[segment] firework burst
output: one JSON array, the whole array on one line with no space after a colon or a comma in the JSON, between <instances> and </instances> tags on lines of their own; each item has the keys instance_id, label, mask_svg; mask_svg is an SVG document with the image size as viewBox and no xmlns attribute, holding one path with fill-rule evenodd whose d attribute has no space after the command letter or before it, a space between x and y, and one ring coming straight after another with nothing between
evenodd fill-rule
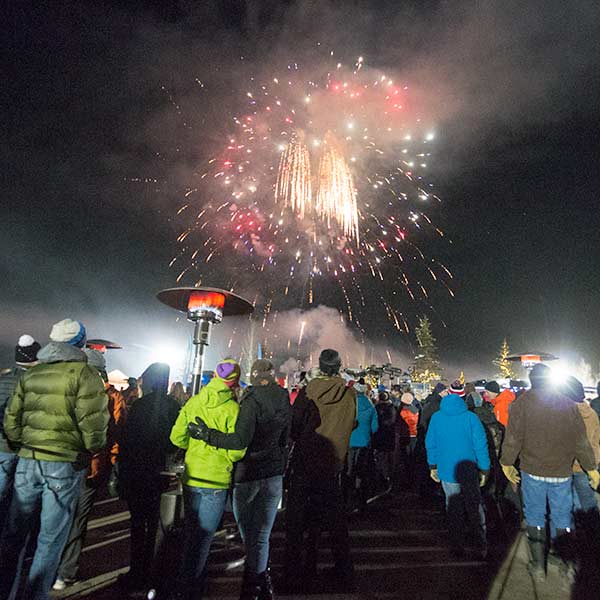
<instances>
[{"instance_id":1,"label":"firework burst","mask_svg":"<svg viewBox=\"0 0 600 600\"><path fill-rule=\"evenodd\" d=\"M427 204L438 200L425 176L434 136L410 103L409 89L381 73L365 68L361 57L349 71L338 64L322 72L309 66L307 75L297 64L288 65L285 76L263 81L251 76L244 110L232 118L224 145L209 163L209 168L197 173L202 183L189 191L182 213L195 216L179 237L180 251L171 264L182 264L178 281L189 278L243 291L258 289L256 301L263 306L264 324L281 308L296 307L306 308L319 303L334 303L361 328L361 315L374 297L395 328L408 332L407 307L416 301L430 305L429 288L434 284L443 286L450 292L451 273L443 264L427 256L419 244L427 235L444 236L424 211Z\"/></svg>"}]
</instances>

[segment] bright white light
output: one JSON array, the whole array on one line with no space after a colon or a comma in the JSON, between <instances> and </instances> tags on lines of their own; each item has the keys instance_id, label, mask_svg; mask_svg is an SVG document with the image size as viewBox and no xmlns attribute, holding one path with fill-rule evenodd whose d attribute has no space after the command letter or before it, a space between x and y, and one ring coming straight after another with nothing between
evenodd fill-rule
<instances>
[{"instance_id":1,"label":"bright white light","mask_svg":"<svg viewBox=\"0 0 600 600\"><path fill-rule=\"evenodd\" d=\"M282 152L283 151L285 150L285 145L281 144L278 146L278 150Z\"/></svg>"},{"instance_id":2,"label":"bright white light","mask_svg":"<svg viewBox=\"0 0 600 600\"><path fill-rule=\"evenodd\" d=\"M565 383L571 372L563 365L557 364L550 367L550 379L553 385L559 386Z\"/></svg>"},{"instance_id":3,"label":"bright white light","mask_svg":"<svg viewBox=\"0 0 600 600\"><path fill-rule=\"evenodd\" d=\"M426 138L425 136L426 141L431 141L435 138L435 134L433 132L429 132L428 134L427 132Z\"/></svg>"},{"instance_id":4,"label":"bright white light","mask_svg":"<svg viewBox=\"0 0 600 600\"><path fill-rule=\"evenodd\" d=\"M354 123L350 122L347 124L347 128L349 129L353 129L354 127Z\"/></svg>"}]
</instances>

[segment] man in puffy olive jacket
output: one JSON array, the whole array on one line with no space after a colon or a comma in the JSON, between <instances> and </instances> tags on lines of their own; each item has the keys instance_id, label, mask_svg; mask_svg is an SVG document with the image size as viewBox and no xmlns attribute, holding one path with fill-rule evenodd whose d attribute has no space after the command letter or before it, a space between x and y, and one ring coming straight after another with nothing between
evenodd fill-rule
<instances>
[{"instance_id":1,"label":"man in puffy olive jacket","mask_svg":"<svg viewBox=\"0 0 600 600\"><path fill-rule=\"evenodd\" d=\"M66 320L54 326L50 337L53 341L38 353L39 364L23 375L5 412L4 431L10 442L19 448L14 493L9 511L8 522L0 542L0 598L7 598L18 569L19 556L39 512L40 528L35 554L27 578L24 597L33 600L46 600L54 579L59 560L68 535L75 505L91 455L105 446L108 418L107 399L101 377L96 370L87 365L85 354L77 346L85 344L85 328L76 321Z\"/></svg>"}]
</instances>

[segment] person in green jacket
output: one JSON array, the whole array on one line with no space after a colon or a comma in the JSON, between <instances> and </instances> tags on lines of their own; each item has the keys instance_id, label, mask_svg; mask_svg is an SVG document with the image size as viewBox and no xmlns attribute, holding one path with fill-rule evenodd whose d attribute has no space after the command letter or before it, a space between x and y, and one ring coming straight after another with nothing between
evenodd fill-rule
<instances>
[{"instance_id":1,"label":"person in green jacket","mask_svg":"<svg viewBox=\"0 0 600 600\"><path fill-rule=\"evenodd\" d=\"M239 383L240 367L234 360L226 359L217 364L213 379L184 405L171 432L170 441L176 446L185 449L184 494L184 505L187 537L183 569L186 589L192 594L202 590L206 563L213 537L221 520L232 479L234 463L244 457L245 450L227 450L214 447L190 436L187 424L194 423L199 416L207 426L225 433L234 433L239 407L233 390Z\"/></svg>"},{"instance_id":2,"label":"person in green jacket","mask_svg":"<svg viewBox=\"0 0 600 600\"><path fill-rule=\"evenodd\" d=\"M54 579L62 551L67 540L74 511L91 456L105 446L109 416L103 382L97 370L89 366L82 350L86 338L85 329L81 323L67 319L53 326L50 336L51 343L40 350L37 357L40 362L22 376L6 409L4 417L4 432L10 443L19 448L14 490L6 527L0 541L0 598L8 598L13 582L19 571L19 558L28 536L39 516L40 529L34 557L28 574L23 597L33 600L46 600Z\"/></svg>"}]
</instances>

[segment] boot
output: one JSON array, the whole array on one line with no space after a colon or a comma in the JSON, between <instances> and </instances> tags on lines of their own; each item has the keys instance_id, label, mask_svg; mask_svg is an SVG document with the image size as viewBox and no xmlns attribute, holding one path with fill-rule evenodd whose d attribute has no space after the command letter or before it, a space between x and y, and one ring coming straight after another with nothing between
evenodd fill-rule
<instances>
[{"instance_id":1,"label":"boot","mask_svg":"<svg viewBox=\"0 0 600 600\"><path fill-rule=\"evenodd\" d=\"M531 557L528 567L528 571L534 581L540 582L545 580L545 563L546 541L546 533L545 528L527 526L527 535Z\"/></svg>"},{"instance_id":2,"label":"boot","mask_svg":"<svg viewBox=\"0 0 600 600\"><path fill-rule=\"evenodd\" d=\"M553 541L551 550L549 554L548 561L549 565L558 567L561 579L568 587L574 582L576 574L576 554L574 546L574 535L571 529L556 529L556 537Z\"/></svg>"},{"instance_id":3,"label":"boot","mask_svg":"<svg viewBox=\"0 0 600 600\"><path fill-rule=\"evenodd\" d=\"M241 592L240 596L240 600L259 600L261 591L261 580L257 574L246 569L244 572Z\"/></svg>"},{"instance_id":4,"label":"boot","mask_svg":"<svg viewBox=\"0 0 600 600\"><path fill-rule=\"evenodd\" d=\"M274 592L269 565L266 570L262 573L257 576L260 586L260 591L258 596L258 600L274 600Z\"/></svg>"}]
</instances>

